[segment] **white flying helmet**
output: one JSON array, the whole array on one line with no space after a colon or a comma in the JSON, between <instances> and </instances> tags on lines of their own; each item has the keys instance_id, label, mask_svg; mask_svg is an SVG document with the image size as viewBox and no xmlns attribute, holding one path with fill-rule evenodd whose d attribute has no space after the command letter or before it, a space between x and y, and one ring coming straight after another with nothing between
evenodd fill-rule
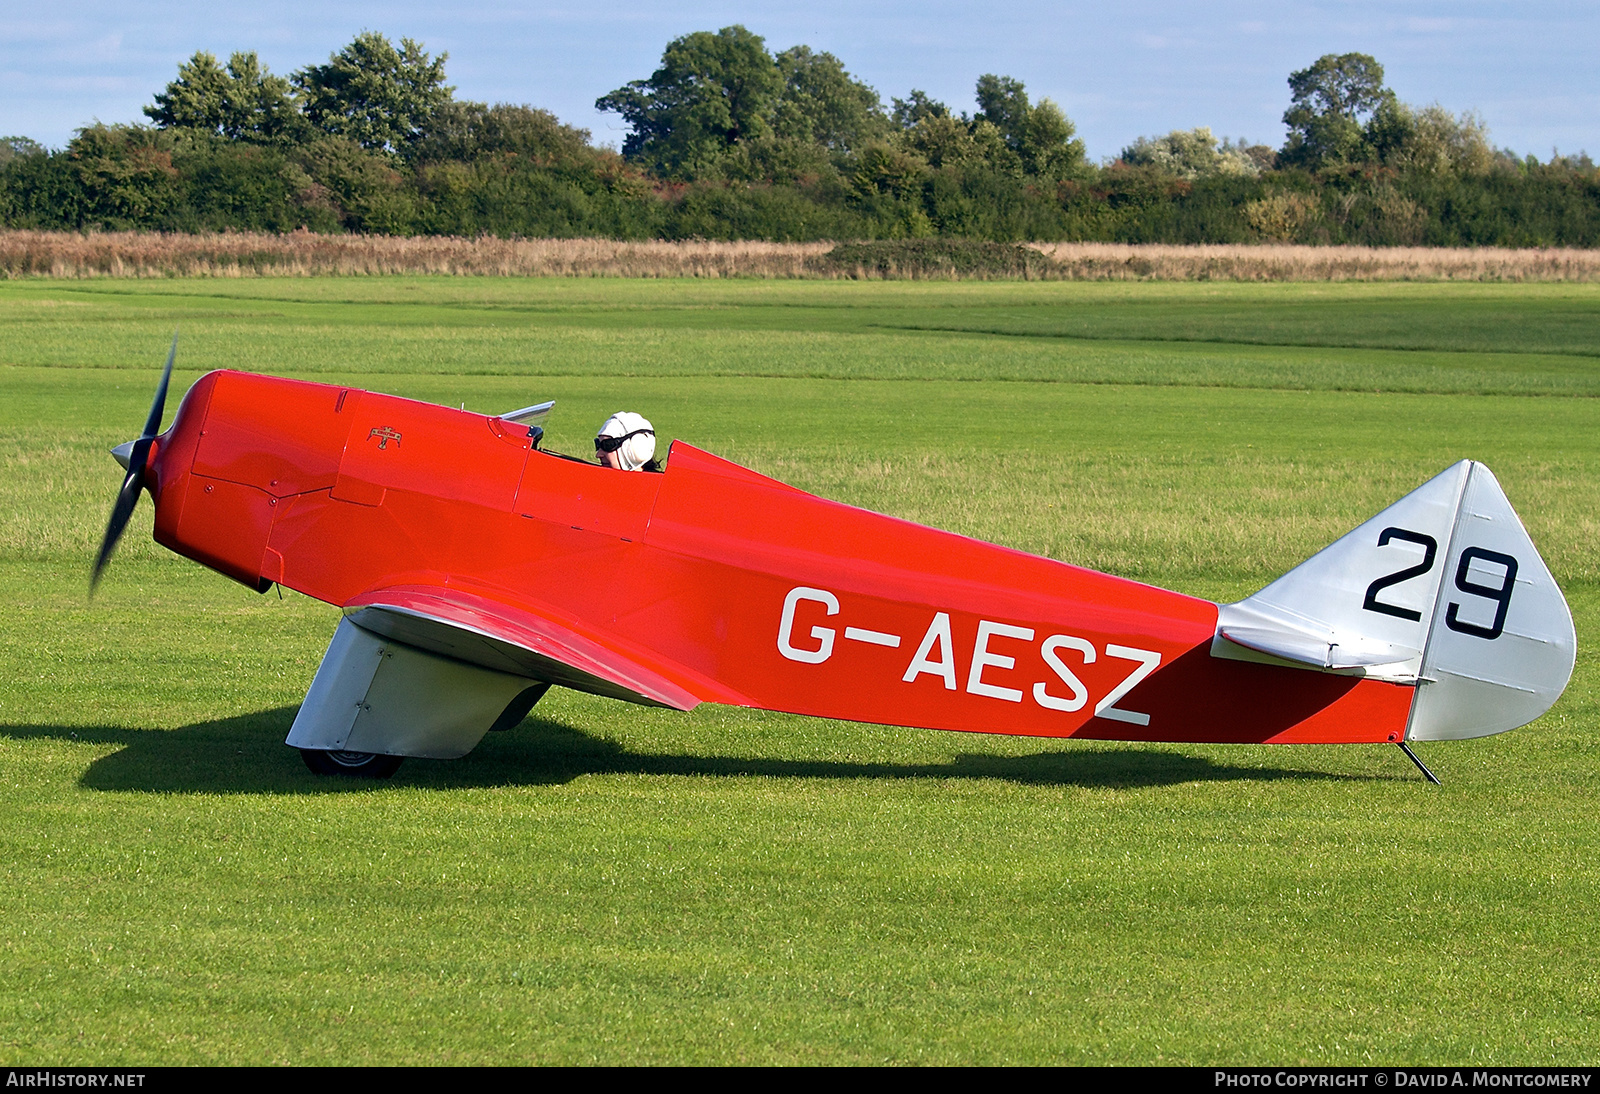
<instances>
[{"instance_id":1,"label":"white flying helmet","mask_svg":"<svg viewBox=\"0 0 1600 1094\"><path fill-rule=\"evenodd\" d=\"M603 452L610 451L616 454L620 467L625 470L639 470L653 458L655 450L655 437L652 424L640 414L624 411L612 415L599 429L596 439L597 450Z\"/></svg>"}]
</instances>

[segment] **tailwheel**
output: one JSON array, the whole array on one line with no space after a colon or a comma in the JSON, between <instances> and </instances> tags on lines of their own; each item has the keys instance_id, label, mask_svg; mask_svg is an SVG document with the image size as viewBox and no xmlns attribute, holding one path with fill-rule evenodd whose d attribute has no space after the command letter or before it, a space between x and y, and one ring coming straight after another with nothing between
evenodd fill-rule
<instances>
[{"instance_id":1,"label":"tailwheel","mask_svg":"<svg viewBox=\"0 0 1600 1094\"><path fill-rule=\"evenodd\" d=\"M303 748L299 750L307 767L316 774L378 779L391 777L402 763L403 757L399 756L336 750L327 750Z\"/></svg>"}]
</instances>

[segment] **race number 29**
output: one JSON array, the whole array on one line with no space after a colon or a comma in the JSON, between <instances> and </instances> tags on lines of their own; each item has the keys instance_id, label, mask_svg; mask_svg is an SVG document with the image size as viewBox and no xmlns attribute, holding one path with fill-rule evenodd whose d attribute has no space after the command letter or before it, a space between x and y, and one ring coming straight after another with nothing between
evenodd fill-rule
<instances>
[{"instance_id":1,"label":"race number 29","mask_svg":"<svg viewBox=\"0 0 1600 1094\"><path fill-rule=\"evenodd\" d=\"M1493 622L1486 626L1461 617L1463 603L1452 601L1447 606L1445 623L1451 630L1488 640L1496 639L1502 634L1519 564L1514 557L1473 545L1462 551L1454 579L1455 590L1493 602L1494 606ZM1421 612L1379 598L1384 590L1431 572L1437 555L1437 540L1424 533L1390 526L1379 534L1377 545L1381 548L1396 540L1419 545L1424 551L1422 562L1379 577L1369 585L1362 605L1363 609L1412 621L1421 621Z\"/></svg>"},{"instance_id":2,"label":"race number 29","mask_svg":"<svg viewBox=\"0 0 1600 1094\"><path fill-rule=\"evenodd\" d=\"M1430 572L1438 549L1434 538L1425 534L1389 526L1381 532L1378 539L1378 546L1383 547L1395 539L1420 545L1424 550L1424 559L1416 565L1397 571L1374 580L1368 588L1363 605L1364 609L1413 621L1421 621L1421 612L1378 600L1378 594L1384 589Z\"/></svg>"},{"instance_id":3,"label":"race number 29","mask_svg":"<svg viewBox=\"0 0 1600 1094\"><path fill-rule=\"evenodd\" d=\"M1479 547L1469 547L1462 552L1455 577L1454 584L1458 590L1493 601L1496 606L1492 625L1485 627L1458 618L1459 604L1452 602L1447 606L1446 625L1452 630L1490 640L1498 638L1503 630L1518 566L1517 560L1510 556ZM1503 568L1498 588L1472 581L1474 563L1480 564L1479 572L1488 574L1493 581L1493 567Z\"/></svg>"}]
</instances>

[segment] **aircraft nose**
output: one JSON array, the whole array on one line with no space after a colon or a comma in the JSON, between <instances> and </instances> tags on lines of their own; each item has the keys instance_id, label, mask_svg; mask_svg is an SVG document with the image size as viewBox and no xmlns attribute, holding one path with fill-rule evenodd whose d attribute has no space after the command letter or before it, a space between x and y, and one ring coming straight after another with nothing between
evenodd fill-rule
<instances>
[{"instance_id":1,"label":"aircraft nose","mask_svg":"<svg viewBox=\"0 0 1600 1094\"><path fill-rule=\"evenodd\" d=\"M124 470L129 470L133 450L137 442L131 440L115 447L111 450L111 454Z\"/></svg>"}]
</instances>

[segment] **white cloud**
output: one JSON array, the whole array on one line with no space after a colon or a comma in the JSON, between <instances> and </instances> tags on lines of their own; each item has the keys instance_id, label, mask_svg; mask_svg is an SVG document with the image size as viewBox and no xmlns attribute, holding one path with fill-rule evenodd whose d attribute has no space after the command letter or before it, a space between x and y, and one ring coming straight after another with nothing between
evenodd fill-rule
<instances>
[{"instance_id":1,"label":"white cloud","mask_svg":"<svg viewBox=\"0 0 1600 1094\"><path fill-rule=\"evenodd\" d=\"M121 52L123 41L123 32L113 31L85 44L79 54L83 59L104 62L115 61Z\"/></svg>"}]
</instances>

